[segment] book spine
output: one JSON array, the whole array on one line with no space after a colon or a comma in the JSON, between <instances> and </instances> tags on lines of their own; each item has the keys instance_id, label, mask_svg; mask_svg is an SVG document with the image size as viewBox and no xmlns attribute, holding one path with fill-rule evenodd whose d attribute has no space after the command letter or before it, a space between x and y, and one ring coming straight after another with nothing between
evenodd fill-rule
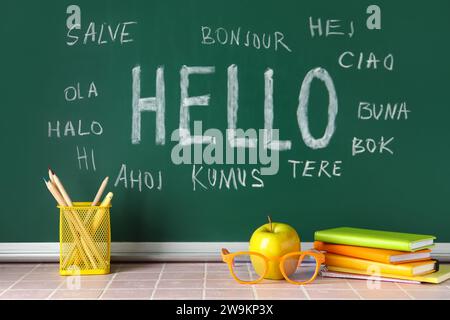
<instances>
[{"instance_id":1,"label":"book spine","mask_svg":"<svg viewBox=\"0 0 450 320\"><path fill-rule=\"evenodd\" d=\"M406 251L411 251L410 246L408 242L390 241L389 242L381 240L380 241L376 241L362 237L358 237L342 235L333 235L317 231L315 234L315 240L325 242L339 244L376 248L393 250Z\"/></svg>"}]
</instances>

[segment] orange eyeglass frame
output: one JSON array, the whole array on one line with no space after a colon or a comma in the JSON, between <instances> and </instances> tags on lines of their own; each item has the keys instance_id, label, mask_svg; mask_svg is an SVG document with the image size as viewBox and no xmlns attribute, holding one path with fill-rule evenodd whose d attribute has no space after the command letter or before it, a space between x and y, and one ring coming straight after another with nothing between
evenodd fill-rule
<instances>
[{"instance_id":1,"label":"orange eyeglass frame","mask_svg":"<svg viewBox=\"0 0 450 320\"><path fill-rule=\"evenodd\" d=\"M318 252L310 251L302 251L289 253L281 257L267 257L261 253L249 251L247 252L241 252L231 253L226 249L222 247L221 253L223 262L227 263L229 270L233 277L238 283L243 284L254 284L259 282L263 280L266 275L268 271L268 266L270 261L280 261L280 270L285 280L292 284L298 285L302 285L307 284L315 280L319 272L321 266L325 261L325 257L322 253ZM255 255L261 258L265 261L264 270L262 274L259 279L254 280L250 281L243 281L238 278L235 273L233 267L233 262L234 258L239 255ZM310 279L306 281L300 282L292 280L288 277L284 268L284 261L288 258L294 256L299 256L302 262L305 255L314 257L317 261L314 276Z\"/></svg>"}]
</instances>

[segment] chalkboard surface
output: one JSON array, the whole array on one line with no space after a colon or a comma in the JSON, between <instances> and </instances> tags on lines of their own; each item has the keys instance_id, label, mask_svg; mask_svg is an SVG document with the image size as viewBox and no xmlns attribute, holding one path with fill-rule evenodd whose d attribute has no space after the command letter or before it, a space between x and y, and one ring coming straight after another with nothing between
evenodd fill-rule
<instances>
[{"instance_id":1,"label":"chalkboard surface","mask_svg":"<svg viewBox=\"0 0 450 320\"><path fill-rule=\"evenodd\" d=\"M417 5L410 1L2 1L0 66L2 170L0 242L53 242L58 240L58 211L42 180L50 165L60 177L74 200L91 201L104 176L111 177L108 190L115 193L112 210L112 241L247 241L254 229L265 222L267 215L296 227L304 242L313 240L313 231L341 225L437 235L437 242L450 242L450 162L449 126L450 45L448 41L450 2L434 0ZM226 151L245 151L247 157L244 163L226 161ZM239 137L240 130L252 129L256 136ZM214 162L201 152L222 145L212 152ZM256 150L256 161L249 164L250 152Z\"/></svg>"}]
</instances>

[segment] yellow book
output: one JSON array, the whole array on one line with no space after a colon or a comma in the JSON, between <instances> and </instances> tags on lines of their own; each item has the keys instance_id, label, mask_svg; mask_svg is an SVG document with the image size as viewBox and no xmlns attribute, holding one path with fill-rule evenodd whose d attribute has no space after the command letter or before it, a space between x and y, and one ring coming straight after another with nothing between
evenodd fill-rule
<instances>
[{"instance_id":1,"label":"yellow book","mask_svg":"<svg viewBox=\"0 0 450 320\"><path fill-rule=\"evenodd\" d=\"M429 273L435 270L436 260L431 260L427 261L399 264L388 264L339 255L329 253L325 253L325 264L328 266L338 267L351 269L360 270L372 273L389 274L407 276L415 276Z\"/></svg>"},{"instance_id":2,"label":"yellow book","mask_svg":"<svg viewBox=\"0 0 450 320\"><path fill-rule=\"evenodd\" d=\"M447 280L450 279L450 265L443 265L441 264L438 271L424 275L418 276L406 276L387 274L384 273L379 275L371 273L366 271L347 268L329 266L326 268L330 271L353 274L368 275L375 276L379 276L387 278L392 278L404 280L408 280L422 282L438 284Z\"/></svg>"}]
</instances>

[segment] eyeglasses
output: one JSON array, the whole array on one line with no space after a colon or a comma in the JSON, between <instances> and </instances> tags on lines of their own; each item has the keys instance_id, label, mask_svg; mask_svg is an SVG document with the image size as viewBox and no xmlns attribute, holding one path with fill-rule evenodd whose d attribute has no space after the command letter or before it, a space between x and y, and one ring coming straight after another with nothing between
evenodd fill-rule
<instances>
[{"instance_id":1,"label":"eyeglasses","mask_svg":"<svg viewBox=\"0 0 450 320\"><path fill-rule=\"evenodd\" d=\"M241 252L231 253L226 249L222 249L222 258L223 262L227 263L229 270L236 281L242 284L252 284L257 283L264 279L268 273L270 267L278 273L278 265L282 276L289 282L298 285L303 285L312 282L317 276L320 270L321 265L325 262L325 256L321 253L312 251L296 252L289 253L281 257L268 257L257 252Z\"/></svg>"}]
</instances>

